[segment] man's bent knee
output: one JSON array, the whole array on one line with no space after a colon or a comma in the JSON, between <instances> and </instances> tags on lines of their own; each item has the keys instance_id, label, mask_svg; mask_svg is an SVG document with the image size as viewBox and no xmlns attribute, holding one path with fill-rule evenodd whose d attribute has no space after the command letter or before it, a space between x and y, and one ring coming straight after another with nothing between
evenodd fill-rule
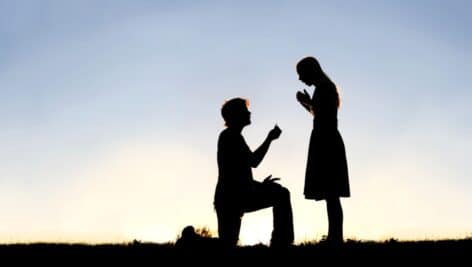
<instances>
[{"instance_id":1,"label":"man's bent knee","mask_svg":"<svg viewBox=\"0 0 472 267\"><path fill-rule=\"evenodd\" d=\"M279 190L279 193L278 194L281 199L290 199L290 193L288 189L282 186L281 186Z\"/></svg>"}]
</instances>

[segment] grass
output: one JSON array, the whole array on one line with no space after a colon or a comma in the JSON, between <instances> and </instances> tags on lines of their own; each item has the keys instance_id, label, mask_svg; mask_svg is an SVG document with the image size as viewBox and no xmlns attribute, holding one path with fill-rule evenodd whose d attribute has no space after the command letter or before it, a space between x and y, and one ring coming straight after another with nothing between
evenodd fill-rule
<instances>
[{"instance_id":1,"label":"grass","mask_svg":"<svg viewBox=\"0 0 472 267\"><path fill-rule=\"evenodd\" d=\"M289 262L294 264L308 262L328 261L332 263L341 262L347 262L365 264L370 263L374 264L378 263L383 265L387 263L406 264L414 262L444 262L449 264L454 263L468 262L472 254L472 238L441 240L409 241L399 241L392 239L381 242L354 240L349 240L341 246L331 246L318 242L308 242L285 249L273 249L262 244L251 246L240 246L233 250L224 250L215 238L200 236L197 242L184 244L171 242L162 244L154 243L144 243L137 240L123 244L102 244L98 245L80 244L48 243L12 244L0 245L0 257L4 260L15 260L15 265L32 261L38 264L92 264L104 264L127 263L135 265L153 265L164 262L169 262L177 264L182 262L195 264L232 263L246 263L250 260L258 262L271 263Z\"/></svg>"}]
</instances>

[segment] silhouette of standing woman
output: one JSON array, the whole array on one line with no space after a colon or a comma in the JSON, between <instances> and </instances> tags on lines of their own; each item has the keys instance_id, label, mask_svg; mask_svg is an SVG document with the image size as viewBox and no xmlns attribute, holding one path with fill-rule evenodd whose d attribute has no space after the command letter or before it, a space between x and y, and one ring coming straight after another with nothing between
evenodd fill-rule
<instances>
[{"instance_id":1,"label":"silhouette of standing woman","mask_svg":"<svg viewBox=\"0 0 472 267\"><path fill-rule=\"evenodd\" d=\"M301 105L313 115L313 129L311 135L306 170L304 193L306 199L322 200L326 200L329 225L327 241L331 243L338 244L343 243L343 214L340 197L350 197L350 193L346 155L343 140L338 130L337 123L337 114L340 104L340 100L336 86L324 72L316 59L312 57L306 57L299 61L296 67L297 72L299 76L299 80L309 86L313 85L315 88L312 98L306 90L297 92L296 96Z\"/></svg>"}]
</instances>

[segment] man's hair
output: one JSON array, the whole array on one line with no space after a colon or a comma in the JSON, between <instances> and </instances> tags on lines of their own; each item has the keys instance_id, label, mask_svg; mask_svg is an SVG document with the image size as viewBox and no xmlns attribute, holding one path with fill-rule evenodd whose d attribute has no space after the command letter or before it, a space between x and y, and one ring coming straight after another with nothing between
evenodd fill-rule
<instances>
[{"instance_id":1,"label":"man's hair","mask_svg":"<svg viewBox=\"0 0 472 267\"><path fill-rule=\"evenodd\" d=\"M239 98L233 98L229 100L226 101L223 105L221 109L221 113L223 118L225 121L225 126L229 126L233 124L238 121L239 117L241 111L246 110L249 105L249 101L246 99L241 98L237 97Z\"/></svg>"}]
</instances>

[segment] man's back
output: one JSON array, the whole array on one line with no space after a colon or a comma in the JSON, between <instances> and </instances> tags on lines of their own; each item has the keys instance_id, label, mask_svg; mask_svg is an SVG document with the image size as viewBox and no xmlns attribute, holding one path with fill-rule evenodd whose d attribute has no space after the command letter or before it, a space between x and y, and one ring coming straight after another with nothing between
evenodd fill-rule
<instances>
[{"instance_id":1,"label":"man's back","mask_svg":"<svg viewBox=\"0 0 472 267\"><path fill-rule=\"evenodd\" d=\"M237 204L245 193L250 190L253 179L250 161L251 161L252 153L241 134L237 131L235 131L230 128L224 129L219 136L218 145L217 158L219 174L218 179L217 191L215 195L215 204L218 205Z\"/></svg>"}]
</instances>

